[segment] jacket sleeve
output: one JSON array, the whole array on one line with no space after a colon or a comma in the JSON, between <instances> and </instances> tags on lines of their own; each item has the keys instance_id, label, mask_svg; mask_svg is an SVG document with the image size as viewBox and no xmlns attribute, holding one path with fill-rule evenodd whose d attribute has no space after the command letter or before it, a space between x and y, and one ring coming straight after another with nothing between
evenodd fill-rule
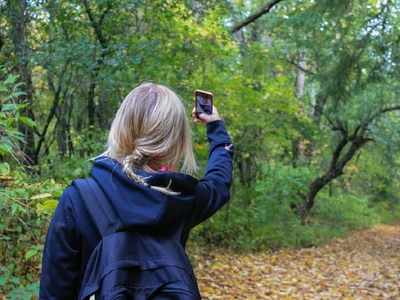
<instances>
[{"instance_id":1,"label":"jacket sleeve","mask_svg":"<svg viewBox=\"0 0 400 300\"><path fill-rule=\"evenodd\" d=\"M80 263L80 239L76 227L71 198L73 194L70 186L64 192L60 199L48 229L43 253L41 274L40 279L40 300L47 300L76 299L79 291Z\"/></svg>"},{"instance_id":2,"label":"jacket sleeve","mask_svg":"<svg viewBox=\"0 0 400 300\"><path fill-rule=\"evenodd\" d=\"M207 135L209 143L209 155L205 175L199 181L196 187L195 196L195 205L192 226L195 226L210 217L230 199L230 188L232 180L233 158L233 146L230 137L225 128L223 120L219 120L207 123Z\"/></svg>"}]
</instances>

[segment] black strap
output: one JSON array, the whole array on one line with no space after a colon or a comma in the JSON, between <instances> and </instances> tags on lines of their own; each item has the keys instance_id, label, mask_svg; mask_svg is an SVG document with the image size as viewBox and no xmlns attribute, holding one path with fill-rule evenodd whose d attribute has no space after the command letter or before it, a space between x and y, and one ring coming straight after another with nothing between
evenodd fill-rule
<instances>
[{"instance_id":1,"label":"black strap","mask_svg":"<svg viewBox=\"0 0 400 300\"><path fill-rule=\"evenodd\" d=\"M78 179L74 181L74 185L77 187L85 206L94 222L99 233L103 237L111 233L115 232L119 223L118 222L119 219L114 209L99 185L92 177L84 179Z\"/></svg>"}]
</instances>

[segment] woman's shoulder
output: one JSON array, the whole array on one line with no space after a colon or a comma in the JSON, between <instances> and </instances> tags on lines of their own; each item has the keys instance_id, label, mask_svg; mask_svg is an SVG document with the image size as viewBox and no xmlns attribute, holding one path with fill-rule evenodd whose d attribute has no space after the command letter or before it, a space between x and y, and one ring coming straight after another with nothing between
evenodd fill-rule
<instances>
[{"instance_id":1,"label":"woman's shoulder","mask_svg":"<svg viewBox=\"0 0 400 300\"><path fill-rule=\"evenodd\" d=\"M75 185L75 180L74 180L68 184L64 189L59 199L58 207L59 206L61 206L65 211L65 209L71 212L71 214L75 215L77 210L82 202L81 200L81 196L76 186Z\"/></svg>"},{"instance_id":2,"label":"woman's shoulder","mask_svg":"<svg viewBox=\"0 0 400 300\"><path fill-rule=\"evenodd\" d=\"M82 196L79 190L76 186L75 182L76 180L71 181L69 185L66 186L60 198L57 206L58 214L62 216L67 219L70 226L81 232L83 227L82 224L87 222L86 220L89 218Z\"/></svg>"}]
</instances>

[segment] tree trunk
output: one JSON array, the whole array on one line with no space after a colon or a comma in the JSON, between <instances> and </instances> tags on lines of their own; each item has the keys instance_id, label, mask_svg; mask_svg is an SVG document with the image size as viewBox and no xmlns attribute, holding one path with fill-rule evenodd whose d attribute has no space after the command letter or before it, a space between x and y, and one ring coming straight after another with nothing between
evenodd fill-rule
<instances>
[{"instance_id":1,"label":"tree trunk","mask_svg":"<svg viewBox=\"0 0 400 300\"><path fill-rule=\"evenodd\" d=\"M48 70L48 85L49 89L53 94L53 101L52 106L47 117L46 122L41 133L35 153L35 157L39 157L41 148L46 138L47 133L51 123L54 117L59 109L59 106L64 86L64 78L70 63L68 59L64 64L63 68L60 74L57 79L57 87L55 85L52 74ZM68 89L69 83L65 84L65 89Z\"/></svg>"},{"instance_id":2,"label":"tree trunk","mask_svg":"<svg viewBox=\"0 0 400 300\"><path fill-rule=\"evenodd\" d=\"M34 120L34 115L32 110L33 96L32 75L30 63L30 52L27 37L27 27L29 20L27 1L23 0L9 0L7 2L8 14L10 19L12 40L13 42L18 74L23 85L23 90L25 94L20 96L17 101L20 103L28 103L27 107L22 112L23 115L33 120ZM24 163L29 164L37 164L37 158L35 154L35 138L33 129L21 123L19 127L20 132L24 134L25 143L20 146L25 155L25 159Z\"/></svg>"},{"instance_id":3,"label":"tree trunk","mask_svg":"<svg viewBox=\"0 0 400 300\"><path fill-rule=\"evenodd\" d=\"M67 104L65 105L67 106L66 113L67 116L66 121L66 134L68 142L68 155L71 157L74 152L74 146L72 138L71 129L72 128L71 124L73 109L73 98L72 100L73 95L74 94L70 93L69 97L65 100Z\"/></svg>"},{"instance_id":4,"label":"tree trunk","mask_svg":"<svg viewBox=\"0 0 400 300\"><path fill-rule=\"evenodd\" d=\"M91 4L86 0L82 0L86 13L91 25L94 32L95 37L100 46L100 54L99 56L95 50L94 55L95 66L91 72L90 79L89 88L87 98L87 106L89 126L95 126L96 107L95 98L95 93L97 84L98 76L102 67L103 67L106 56L109 54L108 43L103 31L103 23L107 14L111 11L113 2L109 1L106 8L102 11L101 15L97 19L96 17L89 4Z\"/></svg>"},{"instance_id":5,"label":"tree trunk","mask_svg":"<svg viewBox=\"0 0 400 300\"><path fill-rule=\"evenodd\" d=\"M88 118L89 126L94 126L95 124L95 113L96 109L95 100L95 91L96 87L97 73L95 69L90 76L90 81L87 98L87 106Z\"/></svg>"},{"instance_id":6,"label":"tree trunk","mask_svg":"<svg viewBox=\"0 0 400 300\"><path fill-rule=\"evenodd\" d=\"M56 129L55 131L59 154L63 157L67 156L68 148L68 142L66 134L67 134L67 124L66 120L67 116L66 111L66 101L64 101L63 106L57 108L57 112L56 115L58 120L56 125Z\"/></svg>"},{"instance_id":7,"label":"tree trunk","mask_svg":"<svg viewBox=\"0 0 400 300\"><path fill-rule=\"evenodd\" d=\"M298 60L298 64L300 67L301 68L297 68L296 85L296 97L299 99L303 98L304 94L305 78L305 72L302 70L306 69L305 56L305 55L304 51L300 51Z\"/></svg>"},{"instance_id":8,"label":"tree trunk","mask_svg":"<svg viewBox=\"0 0 400 300\"><path fill-rule=\"evenodd\" d=\"M330 183L335 179L343 174L343 171L348 162L353 158L359 149L370 140L361 136L356 136L351 139L344 135L337 145L332 155L330 166L326 173L312 181L309 187L305 200L303 204L299 209L299 214L302 219L303 223L305 223L308 216L315 203L315 199L317 195L326 185ZM350 147L343 153L342 153L346 146Z\"/></svg>"},{"instance_id":9,"label":"tree trunk","mask_svg":"<svg viewBox=\"0 0 400 300\"><path fill-rule=\"evenodd\" d=\"M315 123L319 125L321 120L321 117L324 111L325 104L327 100L327 97L322 95L317 95L316 97L316 101L314 106L313 117Z\"/></svg>"},{"instance_id":10,"label":"tree trunk","mask_svg":"<svg viewBox=\"0 0 400 300\"><path fill-rule=\"evenodd\" d=\"M295 94L298 101L303 101L305 84L305 77L306 75L304 70L306 69L305 56L304 51L300 51L298 56L298 60L296 65L300 66L297 69L295 90ZM292 163L293 167L297 167L300 163L301 159L305 161L307 160L306 151L305 142L304 144L305 137L303 136L292 140Z\"/></svg>"},{"instance_id":11,"label":"tree trunk","mask_svg":"<svg viewBox=\"0 0 400 300\"><path fill-rule=\"evenodd\" d=\"M4 45L4 41L1 31L0 34L0 52L3 47Z\"/></svg>"},{"instance_id":12,"label":"tree trunk","mask_svg":"<svg viewBox=\"0 0 400 300\"><path fill-rule=\"evenodd\" d=\"M250 157L251 156L247 157L240 156L239 158L238 156L237 162L239 173L239 179L242 185L250 186L256 177L256 162L254 158Z\"/></svg>"}]
</instances>

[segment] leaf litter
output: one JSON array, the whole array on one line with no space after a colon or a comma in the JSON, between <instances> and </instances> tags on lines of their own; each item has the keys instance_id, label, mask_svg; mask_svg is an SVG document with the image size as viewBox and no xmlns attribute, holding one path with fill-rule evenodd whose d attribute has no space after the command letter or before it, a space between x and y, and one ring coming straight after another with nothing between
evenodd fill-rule
<instances>
[{"instance_id":1,"label":"leaf litter","mask_svg":"<svg viewBox=\"0 0 400 300\"><path fill-rule=\"evenodd\" d=\"M372 229L354 232L348 237L334 240L325 246L301 249L284 249L276 252L238 253L224 249L192 249L196 274L203 299L300 299L400 299L400 225L379 225Z\"/></svg>"}]
</instances>

